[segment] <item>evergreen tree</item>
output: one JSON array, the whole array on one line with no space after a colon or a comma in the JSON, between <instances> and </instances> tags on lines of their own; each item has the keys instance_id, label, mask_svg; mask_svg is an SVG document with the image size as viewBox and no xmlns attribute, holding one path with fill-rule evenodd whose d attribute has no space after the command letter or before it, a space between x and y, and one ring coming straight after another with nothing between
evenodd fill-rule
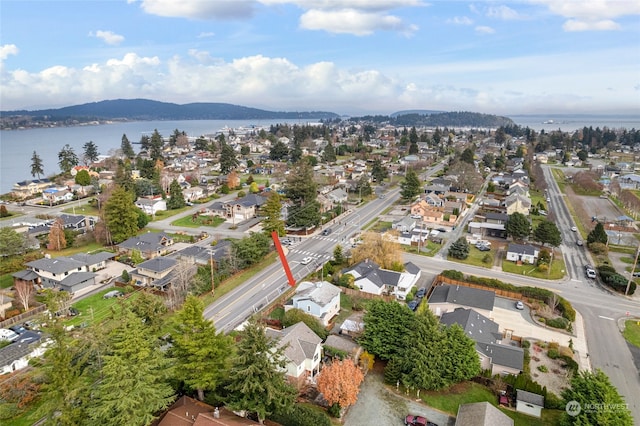
<instances>
[{"instance_id":1,"label":"evergreen tree","mask_svg":"<svg viewBox=\"0 0 640 426\"><path fill-rule=\"evenodd\" d=\"M359 195L363 197L368 196L372 194L372 189L371 185L367 176L363 175L357 180L355 190Z\"/></svg>"},{"instance_id":2,"label":"evergreen tree","mask_svg":"<svg viewBox=\"0 0 640 426\"><path fill-rule=\"evenodd\" d=\"M83 157L83 162L87 165L97 161L99 154L98 149L96 145L93 141L89 141L83 145L84 152Z\"/></svg>"},{"instance_id":3,"label":"evergreen tree","mask_svg":"<svg viewBox=\"0 0 640 426\"><path fill-rule=\"evenodd\" d=\"M237 167L239 163L236 157L236 153L231 146L223 142L222 143L220 157L219 162L220 160L221 173L225 175L229 173Z\"/></svg>"},{"instance_id":4,"label":"evergreen tree","mask_svg":"<svg viewBox=\"0 0 640 426\"><path fill-rule=\"evenodd\" d=\"M288 224L295 226L302 226L307 227L319 225L321 219L320 206L317 200L317 186L313 178L313 168L307 163L302 161L295 166L287 178L285 190L286 196L291 200L292 204L288 209Z\"/></svg>"},{"instance_id":5,"label":"evergreen tree","mask_svg":"<svg viewBox=\"0 0 640 426\"><path fill-rule=\"evenodd\" d=\"M409 148L408 152L411 156L412 155L418 154L419 150L417 143L413 142L412 142L409 144Z\"/></svg>"},{"instance_id":6,"label":"evergreen tree","mask_svg":"<svg viewBox=\"0 0 640 426\"><path fill-rule=\"evenodd\" d=\"M43 163L41 157L35 152L37 151L33 151L32 157L31 160L31 175L40 179L40 175L44 174Z\"/></svg>"},{"instance_id":7,"label":"evergreen tree","mask_svg":"<svg viewBox=\"0 0 640 426\"><path fill-rule=\"evenodd\" d=\"M237 354L234 358L228 376L229 383L226 388L228 392L228 406L234 410L245 410L256 415L261 425L267 416L276 411L281 412L285 411L293 405L296 392L286 381L284 370L286 365L283 346L278 349L276 340L266 337L264 326L259 325L255 320L251 319L238 336L240 340L237 344Z\"/></svg>"},{"instance_id":8,"label":"evergreen tree","mask_svg":"<svg viewBox=\"0 0 640 426\"><path fill-rule=\"evenodd\" d=\"M453 384L468 380L480 374L481 370L480 360L476 351L476 342L467 336L462 328L458 324L454 324L445 328L444 332L446 343L442 356L447 366L442 371L448 383ZM430 314L430 311L425 311Z\"/></svg>"},{"instance_id":9,"label":"evergreen tree","mask_svg":"<svg viewBox=\"0 0 640 426\"><path fill-rule=\"evenodd\" d=\"M271 191L265 203L260 209L261 214L264 218L262 224L263 231L270 236L273 231L277 231L279 236L285 236L285 223L281 215L282 204L280 195L276 191Z\"/></svg>"},{"instance_id":10,"label":"evergreen tree","mask_svg":"<svg viewBox=\"0 0 640 426\"><path fill-rule=\"evenodd\" d=\"M327 162L328 163L334 163L337 159L335 151L333 145L329 142L328 142L323 152L323 156L322 157L323 161Z\"/></svg>"},{"instance_id":11,"label":"evergreen tree","mask_svg":"<svg viewBox=\"0 0 640 426\"><path fill-rule=\"evenodd\" d=\"M68 174L72 168L78 165L79 163L78 157L75 153L73 148L67 143L58 154L59 163L58 163L63 173Z\"/></svg>"},{"instance_id":12,"label":"evergreen tree","mask_svg":"<svg viewBox=\"0 0 640 426\"><path fill-rule=\"evenodd\" d=\"M416 171L411 168L407 170L404 181L400 184L401 188L401 194L402 198L406 201L412 200L422 192L421 182L418 175Z\"/></svg>"},{"instance_id":13,"label":"evergreen tree","mask_svg":"<svg viewBox=\"0 0 640 426\"><path fill-rule=\"evenodd\" d=\"M170 198L167 201L167 208L171 210L181 208L185 206L186 204L182 190L182 189L178 181L175 178L171 183L169 187Z\"/></svg>"},{"instance_id":14,"label":"evergreen tree","mask_svg":"<svg viewBox=\"0 0 640 426\"><path fill-rule=\"evenodd\" d=\"M86 186L90 185L91 183L91 176L90 176L88 171L83 169L83 170L78 171L78 172L75 177L75 183L79 185Z\"/></svg>"},{"instance_id":15,"label":"evergreen tree","mask_svg":"<svg viewBox=\"0 0 640 426\"><path fill-rule=\"evenodd\" d=\"M474 153L472 149L470 148L466 148L462 153L460 156L460 160L469 164L474 164Z\"/></svg>"},{"instance_id":16,"label":"evergreen tree","mask_svg":"<svg viewBox=\"0 0 640 426\"><path fill-rule=\"evenodd\" d=\"M302 153L303 155L301 144L298 142L294 142L293 147L289 154L289 158L292 163L298 163L302 158Z\"/></svg>"},{"instance_id":17,"label":"evergreen tree","mask_svg":"<svg viewBox=\"0 0 640 426\"><path fill-rule=\"evenodd\" d=\"M588 244L594 243L598 243L607 244L608 237L605 231L603 223L598 222L592 231L588 234L587 239Z\"/></svg>"},{"instance_id":18,"label":"evergreen tree","mask_svg":"<svg viewBox=\"0 0 640 426\"><path fill-rule=\"evenodd\" d=\"M135 153L131 143L128 139L126 135L127 134L123 134L121 142L121 147L122 153L125 157L129 159L133 159L135 157Z\"/></svg>"},{"instance_id":19,"label":"evergreen tree","mask_svg":"<svg viewBox=\"0 0 640 426\"><path fill-rule=\"evenodd\" d=\"M374 181L378 183L382 183L384 179L388 177L388 170L383 166L381 161L379 159L375 159L373 163L371 171L371 174Z\"/></svg>"},{"instance_id":20,"label":"evergreen tree","mask_svg":"<svg viewBox=\"0 0 640 426\"><path fill-rule=\"evenodd\" d=\"M276 139L274 143L272 144L269 155L269 158L274 161L281 161L287 158L289 154L289 150L287 146L280 139Z\"/></svg>"},{"instance_id":21,"label":"evergreen tree","mask_svg":"<svg viewBox=\"0 0 640 426\"><path fill-rule=\"evenodd\" d=\"M26 234L22 234L17 232L10 227L0 227L0 253L7 256L11 256L24 253L26 250L27 245Z\"/></svg>"},{"instance_id":22,"label":"evergreen tree","mask_svg":"<svg viewBox=\"0 0 640 426\"><path fill-rule=\"evenodd\" d=\"M136 187L137 183L133 179L131 171L129 162L119 162L115 172L114 183L128 192L132 194L136 194Z\"/></svg>"},{"instance_id":23,"label":"evergreen tree","mask_svg":"<svg viewBox=\"0 0 640 426\"><path fill-rule=\"evenodd\" d=\"M162 137L159 133L157 129L155 129L152 135L150 140L149 153L150 158L154 161L154 163L158 160L163 160L163 154L164 142Z\"/></svg>"},{"instance_id":24,"label":"evergreen tree","mask_svg":"<svg viewBox=\"0 0 640 426\"><path fill-rule=\"evenodd\" d=\"M123 241L137 234L138 228L138 216L137 212L138 208L134 205L132 194L118 186L113 192L105 204L105 221L113 242L118 243Z\"/></svg>"},{"instance_id":25,"label":"evergreen tree","mask_svg":"<svg viewBox=\"0 0 640 426\"><path fill-rule=\"evenodd\" d=\"M150 425L155 418L155 414L167 408L174 399L174 392L168 382L171 372L169 361L158 347L156 338L149 331L140 318L124 307L119 317L119 323L112 331L109 338L109 352L104 355L104 363L101 371L102 379L97 382L90 412L91 419L98 424L103 424L129 426L133 423L141 425Z\"/></svg>"},{"instance_id":26,"label":"evergreen tree","mask_svg":"<svg viewBox=\"0 0 640 426\"><path fill-rule=\"evenodd\" d=\"M515 240L522 240L526 238L530 235L531 231L531 225L527 217L523 214L518 212L514 212L509 216L505 225L505 230L508 236L510 236Z\"/></svg>"},{"instance_id":27,"label":"evergreen tree","mask_svg":"<svg viewBox=\"0 0 640 426\"><path fill-rule=\"evenodd\" d=\"M365 325L363 333L358 342L370 353L382 360L390 360L397 356L402 350L404 343L403 339L412 328L415 316L407 307L395 301L390 302L374 299L369 304L363 319Z\"/></svg>"},{"instance_id":28,"label":"evergreen tree","mask_svg":"<svg viewBox=\"0 0 640 426\"><path fill-rule=\"evenodd\" d=\"M562 241L562 237L560 232L556 225L552 222L548 220L544 220L538 224L533 233L533 239L543 244L548 244L551 246L556 247L560 245Z\"/></svg>"},{"instance_id":29,"label":"evergreen tree","mask_svg":"<svg viewBox=\"0 0 640 426\"><path fill-rule=\"evenodd\" d=\"M567 406L561 422L562 426L577 425L601 425L632 426L634 422L627 404L614 386L610 382L609 378L600 369L593 372L584 370L575 374L571 380L571 387L562 391L562 396Z\"/></svg>"},{"instance_id":30,"label":"evergreen tree","mask_svg":"<svg viewBox=\"0 0 640 426\"><path fill-rule=\"evenodd\" d=\"M465 237L459 237L456 241L452 243L448 251L449 256L458 259L465 259L468 257L470 249L469 244Z\"/></svg>"},{"instance_id":31,"label":"evergreen tree","mask_svg":"<svg viewBox=\"0 0 640 426\"><path fill-rule=\"evenodd\" d=\"M213 323L203 317L204 306L203 301L194 296L188 296L181 309L176 316L176 331L173 335L174 343L171 351L176 361L176 376L190 388L197 391L199 400L204 400L204 391L215 392L227 375L233 353L233 342L232 338L221 333L217 334Z\"/></svg>"}]
</instances>

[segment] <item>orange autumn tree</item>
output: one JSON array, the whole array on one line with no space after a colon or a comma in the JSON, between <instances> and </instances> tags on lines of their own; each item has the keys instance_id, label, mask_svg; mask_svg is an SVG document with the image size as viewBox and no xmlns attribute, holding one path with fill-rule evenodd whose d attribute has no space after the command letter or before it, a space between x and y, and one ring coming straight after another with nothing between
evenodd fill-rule
<instances>
[{"instance_id":1,"label":"orange autumn tree","mask_svg":"<svg viewBox=\"0 0 640 426\"><path fill-rule=\"evenodd\" d=\"M350 358L342 361L335 360L329 365L324 367L317 380L318 389L323 395L329 405L337 404L343 408L354 404L357 400L360 385L364 379L363 373L354 363Z\"/></svg>"}]
</instances>

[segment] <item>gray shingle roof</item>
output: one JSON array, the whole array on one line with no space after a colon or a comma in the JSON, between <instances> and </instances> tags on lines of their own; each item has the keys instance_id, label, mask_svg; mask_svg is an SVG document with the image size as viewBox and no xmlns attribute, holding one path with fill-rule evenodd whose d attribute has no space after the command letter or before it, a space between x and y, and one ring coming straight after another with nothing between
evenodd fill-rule
<instances>
[{"instance_id":1,"label":"gray shingle roof","mask_svg":"<svg viewBox=\"0 0 640 426\"><path fill-rule=\"evenodd\" d=\"M80 253L69 256L69 258L77 261L82 262L87 266L92 265L111 259L115 257L115 253L103 252L99 252L94 254L84 253Z\"/></svg>"},{"instance_id":2,"label":"gray shingle roof","mask_svg":"<svg viewBox=\"0 0 640 426\"><path fill-rule=\"evenodd\" d=\"M514 426L514 420L509 417L494 406L488 402L479 402L477 403L473 403L463 404L459 406L458 412L455 425L458 426Z\"/></svg>"},{"instance_id":3,"label":"gray shingle roof","mask_svg":"<svg viewBox=\"0 0 640 426\"><path fill-rule=\"evenodd\" d=\"M523 390L517 388L516 392L517 396L516 395L516 400L525 402L542 407L544 407L544 396Z\"/></svg>"},{"instance_id":4,"label":"gray shingle roof","mask_svg":"<svg viewBox=\"0 0 640 426\"><path fill-rule=\"evenodd\" d=\"M524 358L524 351L522 348L494 343L493 344L477 343L476 348L482 353L491 358L492 364L497 365L504 366L519 370L523 370Z\"/></svg>"},{"instance_id":5,"label":"gray shingle roof","mask_svg":"<svg viewBox=\"0 0 640 426\"><path fill-rule=\"evenodd\" d=\"M319 283L315 283L307 281L300 283L296 291L295 299L299 300L304 299L308 299L320 306L323 307L329 304L336 296L340 294L341 290L340 288L330 283L325 281Z\"/></svg>"},{"instance_id":6,"label":"gray shingle roof","mask_svg":"<svg viewBox=\"0 0 640 426\"><path fill-rule=\"evenodd\" d=\"M510 243L508 247L507 252L512 252L520 254L524 254L534 256L536 251L535 247L532 246L527 244L522 244Z\"/></svg>"},{"instance_id":7,"label":"gray shingle roof","mask_svg":"<svg viewBox=\"0 0 640 426\"><path fill-rule=\"evenodd\" d=\"M165 257L157 257L152 259L151 259L138 264L138 268L147 269L156 272L162 272L172 268L177 264L177 260Z\"/></svg>"},{"instance_id":8,"label":"gray shingle roof","mask_svg":"<svg viewBox=\"0 0 640 426\"><path fill-rule=\"evenodd\" d=\"M502 337L499 331L499 325L483 315L471 309L459 309L441 315L440 322L446 325L459 324L463 329L466 335L475 341L481 343L494 343Z\"/></svg>"},{"instance_id":9,"label":"gray shingle roof","mask_svg":"<svg viewBox=\"0 0 640 426\"><path fill-rule=\"evenodd\" d=\"M493 310L495 298L495 292L491 291L462 286L444 285L435 287L429 299L429 304L438 303L453 303L474 308L490 310Z\"/></svg>"},{"instance_id":10,"label":"gray shingle roof","mask_svg":"<svg viewBox=\"0 0 640 426\"><path fill-rule=\"evenodd\" d=\"M58 258L44 258L36 260L26 263L26 265L32 268L41 270L46 271L52 273L58 274L71 271L82 267L86 265L82 262L68 258L62 257Z\"/></svg>"},{"instance_id":11,"label":"gray shingle roof","mask_svg":"<svg viewBox=\"0 0 640 426\"><path fill-rule=\"evenodd\" d=\"M318 336L303 322L300 322L281 330L266 329L267 336L278 339L278 346L285 347L284 356L299 366L306 359L313 359L317 345L321 343L322 339Z\"/></svg>"},{"instance_id":12,"label":"gray shingle roof","mask_svg":"<svg viewBox=\"0 0 640 426\"><path fill-rule=\"evenodd\" d=\"M39 343L42 336L39 333L28 331L21 335L19 339L11 344L0 349L0 366L6 366L26 356L32 352Z\"/></svg>"}]
</instances>

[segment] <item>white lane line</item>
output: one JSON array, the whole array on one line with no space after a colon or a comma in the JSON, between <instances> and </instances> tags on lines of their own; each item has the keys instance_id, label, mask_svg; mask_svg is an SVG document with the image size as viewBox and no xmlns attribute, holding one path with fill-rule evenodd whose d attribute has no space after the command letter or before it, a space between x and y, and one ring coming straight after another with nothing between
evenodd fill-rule
<instances>
[{"instance_id":1,"label":"white lane line","mask_svg":"<svg viewBox=\"0 0 640 426\"><path fill-rule=\"evenodd\" d=\"M600 318L613 321L615 320L612 318L599 315L599 319Z\"/></svg>"}]
</instances>

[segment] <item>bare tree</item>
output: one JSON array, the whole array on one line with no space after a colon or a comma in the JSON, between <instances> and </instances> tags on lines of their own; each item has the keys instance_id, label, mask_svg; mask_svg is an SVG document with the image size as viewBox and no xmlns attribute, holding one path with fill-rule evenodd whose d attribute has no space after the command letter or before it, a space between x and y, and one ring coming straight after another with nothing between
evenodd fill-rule
<instances>
[{"instance_id":1,"label":"bare tree","mask_svg":"<svg viewBox=\"0 0 640 426\"><path fill-rule=\"evenodd\" d=\"M34 290L32 282L23 280L17 280L14 285L15 293L19 301L23 307L26 312L29 308L29 305L31 297L34 292Z\"/></svg>"},{"instance_id":2,"label":"bare tree","mask_svg":"<svg viewBox=\"0 0 640 426\"><path fill-rule=\"evenodd\" d=\"M549 306L553 313L554 312L555 312L559 304L559 299L557 295L557 294L552 292L547 301L548 306Z\"/></svg>"},{"instance_id":3,"label":"bare tree","mask_svg":"<svg viewBox=\"0 0 640 426\"><path fill-rule=\"evenodd\" d=\"M171 272L171 283L167 292L167 297L166 302L169 309L173 310L177 309L181 306L190 290L193 280L193 278L197 271L197 266L185 260L180 260Z\"/></svg>"},{"instance_id":4,"label":"bare tree","mask_svg":"<svg viewBox=\"0 0 640 426\"><path fill-rule=\"evenodd\" d=\"M357 263L367 259L376 262L382 269L388 269L397 270L402 267L402 252L397 241L397 235L394 231L383 234L371 232L367 232L362 235L363 244L352 250L352 262Z\"/></svg>"}]
</instances>

